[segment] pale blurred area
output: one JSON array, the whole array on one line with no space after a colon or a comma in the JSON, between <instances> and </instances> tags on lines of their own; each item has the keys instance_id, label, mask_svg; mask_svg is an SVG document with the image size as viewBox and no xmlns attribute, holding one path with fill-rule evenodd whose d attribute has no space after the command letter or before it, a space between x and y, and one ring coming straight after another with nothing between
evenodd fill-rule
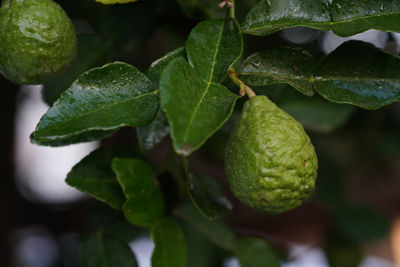
<instances>
[{"instance_id":1,"label":"pale blurred area","mask_svg":"<svg viewBox=\"0 0 400 267\"><path fill-rule=\"evenodd\" d=\"M37 123L49 107L43 102L41 94L41 86L22 86L19 97L21 100L19 104L16 116L15 143L16 181L18 188L23 196L31 201L52 204L64 204L79 200L85 195L68 186L64 181L67 174L74 165L98 146L98 142L93 142L73 145L62 147L48 147L31 144L29 136L35 129Z\"/></svg>"}]
</instances>

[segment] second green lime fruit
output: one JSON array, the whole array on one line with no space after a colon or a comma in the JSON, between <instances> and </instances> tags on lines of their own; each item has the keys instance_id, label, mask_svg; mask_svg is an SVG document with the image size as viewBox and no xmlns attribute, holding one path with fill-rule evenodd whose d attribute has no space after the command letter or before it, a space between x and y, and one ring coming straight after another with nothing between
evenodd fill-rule
<instances>
[{"instance_id":1,"label":"second green lime fruit","mask_svg":"<svg viewBox=\"0 0 400 267\"><path fill-rule=\"evenodd\" d=\"M226 152L225 163L227 178L232 192L240 201L259 211L275 214L281 213L299 206L306 197L313 191L317 172L317 158L313 147L308 136L301 125L287 113L280 109L265 96L256 96L246 101L241 115L231 136Z\"/></svg>"},{"instance_id":2,"label":"second green lime fruit","mask_svg":"<svg viewBox=\"0 0 400 267\"><path fill-rule=\"evenodd\" d=\"M4 0L0 10L0 68L4 76L15 83L22 84L39 84L51 77L65 70L72 62L76 55L76 48L77 42L73 27L67 15L59 5L51 0Z\"/></svg>"}]
</instances>

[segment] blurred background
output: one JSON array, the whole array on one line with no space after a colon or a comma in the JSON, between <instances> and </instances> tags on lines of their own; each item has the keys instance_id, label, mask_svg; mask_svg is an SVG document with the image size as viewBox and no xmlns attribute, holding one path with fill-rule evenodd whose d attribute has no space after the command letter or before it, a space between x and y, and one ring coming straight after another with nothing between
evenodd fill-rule
<instances>
[{"instance_id":1,"label":"blurred background","mask_svg":"<svg viewBox=\"0 0 400 267\"><path fill-rule=\"evenodd\" d=\"M204 18L224 16L213 0L150 0L126 5L104 6L92 0L59 0L59 4L65 9L75 26L78 37L78 56L70 69L60 76L40 86L17 86L0 76L1 125L0 248L0 267L81 267L79 256L82 242L93 230L94 221L90 219L97 203L65 184L64 180L71 167L102 144L94 142L57 148L41 147L30 143L29 138L40 118L48 108L79 74L93 67L115 60L127 62L145 71L152 62L174 48L182 46L191 28ZM265 88L254 88L258 94L265 94L304 125L314 144L319 160L319 173L315 192L301 207L281 215L273 216L256 212L240 204L229 192L225 179L223 161L225 145L244 100L239 101L233 116L216 135L209 139L206 144L189 159L194 172L201 172L216 179L234 205L234 211L224 218L238 236L255 235L264 238L285 255L284 267L393 267L400 263L400 104L395 103L375 111L367 111L356 107L331 103L318 96L307 98L288 86L278 85ZM282 45L300 47L307 50L318 60L344 42L350 39L362 40L395 54L400 54L400 34L386 33L372 30L347 38L341 38L330 32L322 32L305 28L293 28L264 37L245 36L245 57L257 51ZM190 227L185 226L190 252L190 266L217 266L234 267L240 265L236 259L221 252ZM138 229L130 243L141 267L149 266L153 244L148 235ZM101 143L108 144L126 144L138 148L135 129L125 128ZM172 142L167 138L148 154L150 162L158 163L169 151ZM238 21L258 2L253 0L237 0ZM239 90L227 81L226 85L234 91Z\"/></svg>"}]
</instances>

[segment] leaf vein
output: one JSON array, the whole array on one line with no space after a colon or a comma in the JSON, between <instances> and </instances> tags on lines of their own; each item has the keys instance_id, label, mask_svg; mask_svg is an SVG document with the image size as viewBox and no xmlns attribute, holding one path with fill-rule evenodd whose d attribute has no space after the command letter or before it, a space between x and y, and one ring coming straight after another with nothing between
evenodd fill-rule
<instances>
[{"instance_id":1,"label":"leaf vein","mask_svg":"<svg viewBox=\"0 0 400 267\"><path fill-rule=\"evenodd\" d=\"M222 26L218 35L215 52L214 52L209 79L207 82L205 89L203 93L191 116L187 126L183 137L183 141L186 142L189 133L189 129L190 129L194 119L195 118L202 103L208 91L211 86L215 68L217 56L218 56L219 49L222 38L223 30L224 30L225 20L222 21Z\"/></svg>"}]
</instances>

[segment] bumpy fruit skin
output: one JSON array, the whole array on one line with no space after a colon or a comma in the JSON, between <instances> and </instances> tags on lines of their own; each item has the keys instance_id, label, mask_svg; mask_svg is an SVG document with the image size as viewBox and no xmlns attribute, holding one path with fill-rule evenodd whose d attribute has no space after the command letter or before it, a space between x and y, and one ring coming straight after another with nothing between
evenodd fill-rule
<instances>
[{"instance_id":1,"label":"bumpy fruit skin","mask_svg":"<svg viewBox=\"0 0 400 267\"><path fill-rule=\"evenodd\" d=\"M265 96L255 96L245 103L241 116L238 121L227 146L225 161L226 174L231 191L243 203L259 211L275 214L284 212L299 206L306 197L313 191L317 172L317 158L313 147L308 136L301 125L285 112L280 109Z\"/></svg>"},{"instance_id":2,"label":"bumpy fruit skin","mask_svg":"<svg viewBox=\"0 0 400 267\"><path fill-rule=\"evenodd\" d=\"M65 70L72 62L76 55L76 48L77 42L73 27L67 15L59 5L51 0L4 0L0 11L0 69L5 77L14 82L20 84L39 84L51 77Z\"/></svg>"}]
</instances>

